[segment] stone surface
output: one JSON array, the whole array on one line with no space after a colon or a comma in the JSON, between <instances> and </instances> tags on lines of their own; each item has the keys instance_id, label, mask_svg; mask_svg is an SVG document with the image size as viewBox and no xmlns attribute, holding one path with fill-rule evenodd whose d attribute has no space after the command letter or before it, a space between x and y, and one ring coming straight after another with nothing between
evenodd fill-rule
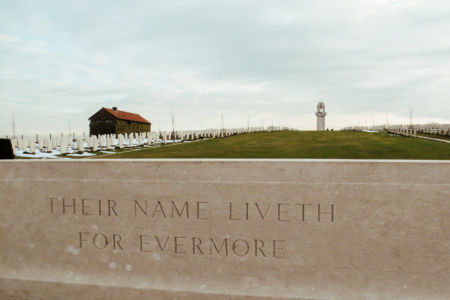
<instances>
[{"instance_id":1,"label":"stone surface","mask_svg":"<svg viewBox=\"0 0 450 300\"><path fill-rule=\"evenodd\" d=\"M449 253L450 221L450 162L437 161L241 160L79 160L75 161L0 161L0 299L253 299L286 298L309 299L445 299L450 297L450 257Z\"/></svg>"}]
</instances>

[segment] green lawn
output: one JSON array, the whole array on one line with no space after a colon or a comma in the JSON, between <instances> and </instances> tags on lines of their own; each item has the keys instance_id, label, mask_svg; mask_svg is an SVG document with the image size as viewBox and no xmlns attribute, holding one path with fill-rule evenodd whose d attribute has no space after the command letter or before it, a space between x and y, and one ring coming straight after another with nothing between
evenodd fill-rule
<instances>
[{"instance_id":1,"label":"green lawn","mask_svg":"<svg viewBox=\"0 0 450 300\"><path fill-rule=\"evenodd\" d=\"M414 138L390 136L385 133L370 133L347 131L298 131L294 132L266 132L245 134L219 139L212 139L188 143L151 148L105 156L104 158L330 158L363 159L442 159L446 160L450 159L450 144Z\"/></svg>"}]
</instances>

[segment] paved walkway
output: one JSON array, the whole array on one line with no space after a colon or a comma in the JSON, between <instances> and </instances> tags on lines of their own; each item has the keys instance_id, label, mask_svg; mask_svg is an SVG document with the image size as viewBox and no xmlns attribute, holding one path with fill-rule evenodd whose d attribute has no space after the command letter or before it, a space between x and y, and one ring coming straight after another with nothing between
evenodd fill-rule
<instances>
[{"instance_id":1,"label":"paved walkway","mask_svg":"<svg viewBox=\"0 0 450 300\"><path fill-rule=\"evenodd\" d=\"M446 140L442 139L433 138L417 135L413 137L415 137L425 139L437 141L446 143L450 143L450 140Z\"/></svg>"},{"instance_id":2,"label":"paved walkway","mask_svg":"<svg viewBox=\"0 0 450 300\"><path fill-rule=\"evenodd\" d=\"M417 135L413 135L401 133L390 131L389 132L389 133L394 134L400 135L408 137L412 137L425 139L430 140L441 142L448 143L450 143L450 140L446 140L442 139L433 138Z\"/></svg>"}]
</instances>

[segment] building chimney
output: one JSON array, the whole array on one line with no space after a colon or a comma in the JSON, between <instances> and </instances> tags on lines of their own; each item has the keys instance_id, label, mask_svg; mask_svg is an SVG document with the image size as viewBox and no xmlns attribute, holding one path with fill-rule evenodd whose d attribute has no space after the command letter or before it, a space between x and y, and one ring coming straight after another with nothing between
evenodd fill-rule
<instances>
[{"instance_id":1,"label":"building chimney","mask_svg":"<svg viewBox=\"0 0 450 300\"><path fill-rule=\"evenodd\" d=\"M111 108L115 111L117 111L117 107L113 107Z\"/></svg>"}]
</instances>

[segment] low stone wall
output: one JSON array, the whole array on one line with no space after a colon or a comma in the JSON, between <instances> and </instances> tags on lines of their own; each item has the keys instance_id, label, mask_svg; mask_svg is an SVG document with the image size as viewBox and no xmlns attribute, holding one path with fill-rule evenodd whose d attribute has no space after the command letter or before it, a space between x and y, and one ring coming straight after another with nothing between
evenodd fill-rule
<instances>
[{"instance_id":1,"label":"low stone wall","mask_svg":"<svg viewBox=\"0 0 450 300\"><path fill-rule=\"evenodd\" d=\"M10 140L8 139L0 139L0 159L12 159L14 158L14 154L12 145Z\"/></svg>"},{"instance_id":2,"label":"low stone wall","mask_svg":"<svg viewBox=\"0 0 450 300\"><path fill-rule=\"evenodd\" d=\"M450 262L449 247L450 225L450 161L251 160L81 160L77 161L0 161L0 299L139 299L150 298L235 299L278 298L315 299L442 299L450 297Z\"/></svg>"}]
</instances>

